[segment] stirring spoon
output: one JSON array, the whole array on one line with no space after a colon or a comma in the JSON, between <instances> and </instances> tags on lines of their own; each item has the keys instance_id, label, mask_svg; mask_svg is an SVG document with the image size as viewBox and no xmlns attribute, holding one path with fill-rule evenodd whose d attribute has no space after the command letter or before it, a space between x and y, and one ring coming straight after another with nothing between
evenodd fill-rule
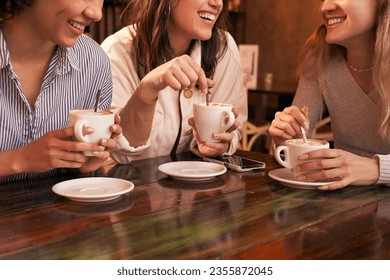
<instances>
[{"instance_id":1,"label":"stirring spoon","mask_svg":"<svg viewBox=\"0 0 390 280\"><path fill-rule=\"evenodd\" d=\"M206 94L206 106L209 106L210 98L210 91L208 90Z\"/></svg>"},{"instance_id":2,"label":"stirring spoon","mask_svg":"<svg viewBox=\"0 0 390 280\"><path fill-rule=\"evenodd\" d=\"M307 138L306 131L301 125L300 127L304 143L307 143Z\"/></svg>"},{"instance_id":3,"label":"stirring spoon","mask_svg":"<svg viewBox=\"0 0 390 280\"><path fill-rule=\"evenodd\" d=\"M209 106L211 94L210 91L210 89L214 87L215 84L213 83L212 85L208 87L207 93L205 94L206 96L206 106Z\"/></svg>"},{"instance_id":4,"label":"stirring spoon","mask_svg":"<svg viewBox=\"0 0 390 280\"><path fill-rule=\"evenodd\" d=\"M96 113L98 109L99 99L100 101L101 90L99 89L96 95L96 98L94 110Z\"/></svg>"}]
</instances>

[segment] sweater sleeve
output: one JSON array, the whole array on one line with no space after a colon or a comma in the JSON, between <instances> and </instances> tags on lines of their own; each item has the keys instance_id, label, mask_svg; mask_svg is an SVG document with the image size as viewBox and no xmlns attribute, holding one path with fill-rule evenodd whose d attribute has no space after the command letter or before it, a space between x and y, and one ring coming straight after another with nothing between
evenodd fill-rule
<instances>
[{"instance_id":1,"label":"sweater sleeve","mask_svg":"<svg viewBox=\"0 0 390 280\"><path fill-rule=\"evenodd\" d=\"M377 184L384 184L388 186L390 186L390 155L377 155L375 156L379 158L380 169L380 173L379 178Z\"/></svg>"}]
</instances>

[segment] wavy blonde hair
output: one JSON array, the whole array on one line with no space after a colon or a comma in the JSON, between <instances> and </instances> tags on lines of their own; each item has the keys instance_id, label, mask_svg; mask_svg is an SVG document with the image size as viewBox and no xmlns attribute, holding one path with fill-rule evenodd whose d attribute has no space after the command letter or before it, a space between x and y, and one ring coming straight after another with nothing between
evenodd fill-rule
<instances>
[{"instance_id":1,"label":"wavy blonde hair","mask_svg":"<svg viewBox=\"0 0 390 280\"><path fill-rule=\"evenodd\" d=\"M373 60L373 68L372 77L374 85L380 95L382 107L381 122L381 134L385 137L390 137L390 5L389 0L377 0L377 7L376 24L373 31L375 35L372 42L374 55ZM316 79L321 89L324 84L324 72L329 60L337 56L341 53L345 56L346 50L343 46L332 44L326 44L325 37L327 32L324 23L307 40L301 52L300 63L297 69L297 75L306 77Z\"/></svg>"}]
</instances>

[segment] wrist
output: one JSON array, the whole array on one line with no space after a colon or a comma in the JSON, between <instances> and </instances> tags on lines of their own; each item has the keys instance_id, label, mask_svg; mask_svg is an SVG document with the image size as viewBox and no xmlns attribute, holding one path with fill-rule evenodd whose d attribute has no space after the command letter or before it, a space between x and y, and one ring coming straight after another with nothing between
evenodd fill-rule
<instances>
[{"instance_id":1,"label":"wrist","mask_svg":"<svg viewBox=\"0 0 390 280\"><path fill-rule=\"evenodd\" d=\"M6 177L17 174L24 173L23 168L23 159L22 154L17 151L19 150L11 150L13 151L9 151L1 152L0 158L2 162L7 162L7 164L3 164L0 168L0 177Z\"/></svg>"},{"instance_id":2,"label":"wrist","mask_svg":"<svg viewBox=\"0 0 390 280\"><path fill-rule=\"evenodd\" d=\"M155 103L158 97L158 92L154 93L152 90L146 90L142 84L139 84L136 89L135 88L134 94L136 94L140 100L147 104L151 104Z\"/></svg>"}]
</instances>

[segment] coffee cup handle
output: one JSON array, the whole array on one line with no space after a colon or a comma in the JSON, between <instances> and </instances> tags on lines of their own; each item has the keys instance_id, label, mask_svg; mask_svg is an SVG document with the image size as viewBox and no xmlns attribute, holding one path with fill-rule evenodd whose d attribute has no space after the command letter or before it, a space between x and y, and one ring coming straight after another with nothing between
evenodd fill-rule
<instances>
[{"instance_id":1,"label":"coffee cup handle","mask_svg":"<svg viewBox=\"0 0 390 280\"><path fill-rule=\"evenodd\" d=\"M229 129L233 124L235 121L235 116L233 112L231 111L226 111L225 114L227 115L224 115L229 117L229 118L228 122L223 126L222 130L225 131Z\"/></svg>"},{"instance_id":2,"label":"coffee cup handle","mask_svg":"<svg viewBox=\"0 0 390 280\"><path fill-rule=\"evenodd\" d=\"M83 132L83 127L87 125L87 122L84 120L77 120L75 123L74 130L75 136L78 141L87 142L88 142L88 135L84 135Z\"/></svg>"},{"instance_id":3,"label":"coffee cup handle","mask_svg":"<svg viewBox=\"0 0 390 280\"><path fill-rule=\"evenodd\" d=\"M288 148L287 146L279 146L275 149L274 154L275 159L279 162L277 163L281 164L283 167L287 168L292 169L292 165L289 157ZM284 161L281 157L281 152L284 151Z\"/></svg>"}]
</instances>

